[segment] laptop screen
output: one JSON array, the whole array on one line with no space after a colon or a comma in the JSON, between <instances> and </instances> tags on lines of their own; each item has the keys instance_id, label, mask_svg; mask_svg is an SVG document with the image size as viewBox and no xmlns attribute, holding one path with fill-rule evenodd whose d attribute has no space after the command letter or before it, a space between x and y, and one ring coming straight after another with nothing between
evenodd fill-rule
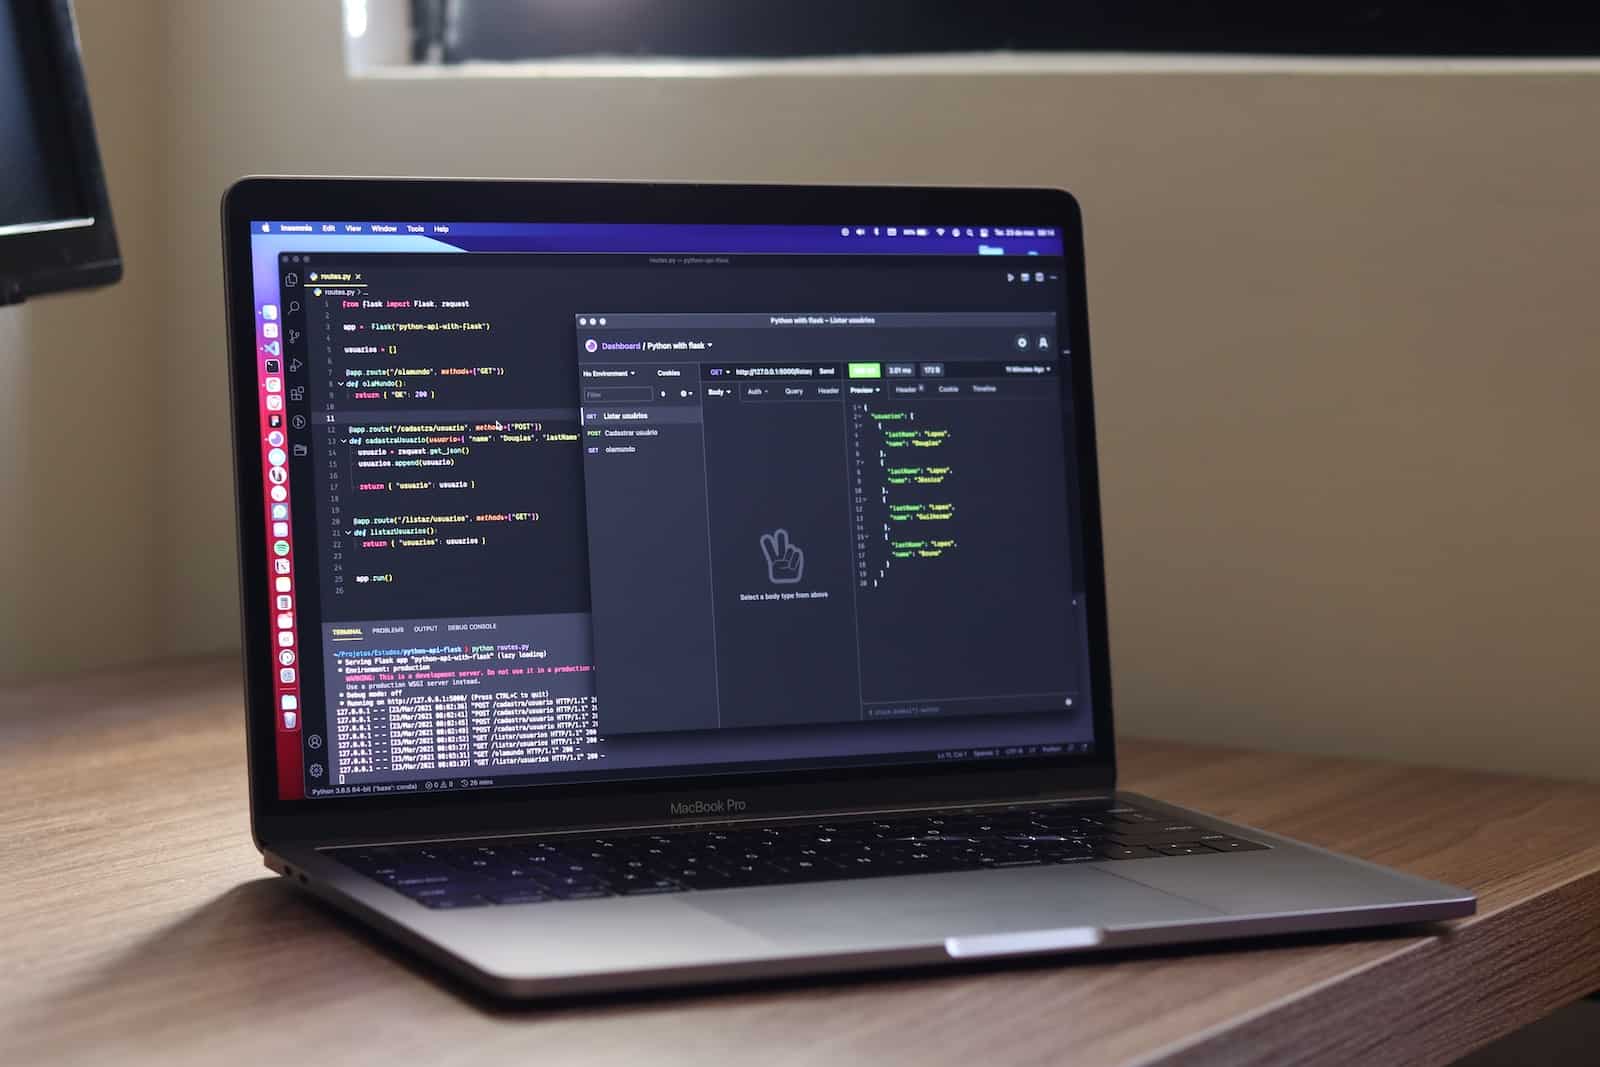
<instances>
[{"instance_id":1,"label":"laptop screen","mask_svg":"<svg viewBox=\"0 0 1600 1067\"><path fill-rule=\"evenodd\" d=\"M266 219L251 222L254 307L280 799L352 796L775 770L1051 757L1090 751L1094 738L1072 407L1062 233L1048 225L901 227L884 218L833 226L636 225Z\"/></svg>"}]
</instances>

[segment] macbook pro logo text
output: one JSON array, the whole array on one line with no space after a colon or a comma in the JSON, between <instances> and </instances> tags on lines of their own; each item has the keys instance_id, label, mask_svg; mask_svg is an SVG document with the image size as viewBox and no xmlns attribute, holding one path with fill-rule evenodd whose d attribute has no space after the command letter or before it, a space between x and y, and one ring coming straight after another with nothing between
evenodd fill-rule
<instances>
[{"instance_id":1,"label":"macbook pro logo text","mask_svg":"<svg viewBox=\"0 0 1600 1067\"><path fill-rule=\"evenodd\" d=\"M747 808L747 801L731 798L711 800L674 801L669 804L670 815L677 816L721 815L742 812Z\"/></svg>"}]
</instances>

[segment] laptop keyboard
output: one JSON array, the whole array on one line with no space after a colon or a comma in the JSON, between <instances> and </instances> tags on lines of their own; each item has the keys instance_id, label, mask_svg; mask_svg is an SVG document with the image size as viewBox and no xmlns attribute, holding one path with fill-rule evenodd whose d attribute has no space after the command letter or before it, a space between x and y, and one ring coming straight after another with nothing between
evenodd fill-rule
<instances>
[{"instance_id":1,"label":"laptop keyboard","mask_svg":"<svg viewBox=\"0 0 1600 1067\"><path fill-rule=\"evenodd\" d=\"M430 908L453 908L679 892L882 876L1098 861L1118 861L1260 850L1267 846L1159 813L1128 806L1088 811L1079 806L1048 805L808 823L559 837L527 837L459 843L427 843L333 850L334 858Z\"/></svg>"}]
</instances>

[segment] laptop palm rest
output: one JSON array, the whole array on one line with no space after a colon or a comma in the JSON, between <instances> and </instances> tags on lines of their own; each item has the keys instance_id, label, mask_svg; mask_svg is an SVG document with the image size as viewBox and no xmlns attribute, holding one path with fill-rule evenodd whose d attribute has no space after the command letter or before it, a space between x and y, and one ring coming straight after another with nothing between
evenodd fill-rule
<instances>
[{"instance_id":1,"label":"laptop palm rest","mask_svg":"<svg viewBox=\"0 0 1600 1067\"><path fill-rule=\"evenodd\" d=\"M1106 927L1153 924L1212 918L1223 912L1119 877L1097 866L1069 866L954 873L762 888L684 897L683 902L794 951L817 952L843 947L942 944L952 956L999 955L1093 947Z\"/></svg>"}]
</instances>

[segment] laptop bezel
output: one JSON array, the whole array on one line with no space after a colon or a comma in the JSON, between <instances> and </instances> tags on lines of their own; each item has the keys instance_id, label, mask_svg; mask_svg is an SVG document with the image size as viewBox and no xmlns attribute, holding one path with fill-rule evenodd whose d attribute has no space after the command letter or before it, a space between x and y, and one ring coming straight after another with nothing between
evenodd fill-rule
<instances>
[{"instance_id":1,"label":"laptop bezel","mask_svg":"<svg viewBox=\"0 0 1600 1067\"><path fill-rule=\"evenodd\" d=\"M239 560L246 723L252 831L258 845L397 839L671 822L672 801L728 797L743 801L743 818L1050 797L1109 795L1115 788L1116 766L1081 212L1072 194L1056 189L752 185L444 179L252 177L237 181L222 198L222 218ZM249 223L261 219L384 221L415 219L486 221L825 224L884 217L932 225L958 219L1057 225L1063 236L1071 373L1062 386L1071 390L1076 438L1063 443L1078 477L1095 744L1091 753L1057 757L708 775L395 796L278 800L267 555L263 538L263 480L257 440L257 388Z\"/></svg>"}]
</instances>

